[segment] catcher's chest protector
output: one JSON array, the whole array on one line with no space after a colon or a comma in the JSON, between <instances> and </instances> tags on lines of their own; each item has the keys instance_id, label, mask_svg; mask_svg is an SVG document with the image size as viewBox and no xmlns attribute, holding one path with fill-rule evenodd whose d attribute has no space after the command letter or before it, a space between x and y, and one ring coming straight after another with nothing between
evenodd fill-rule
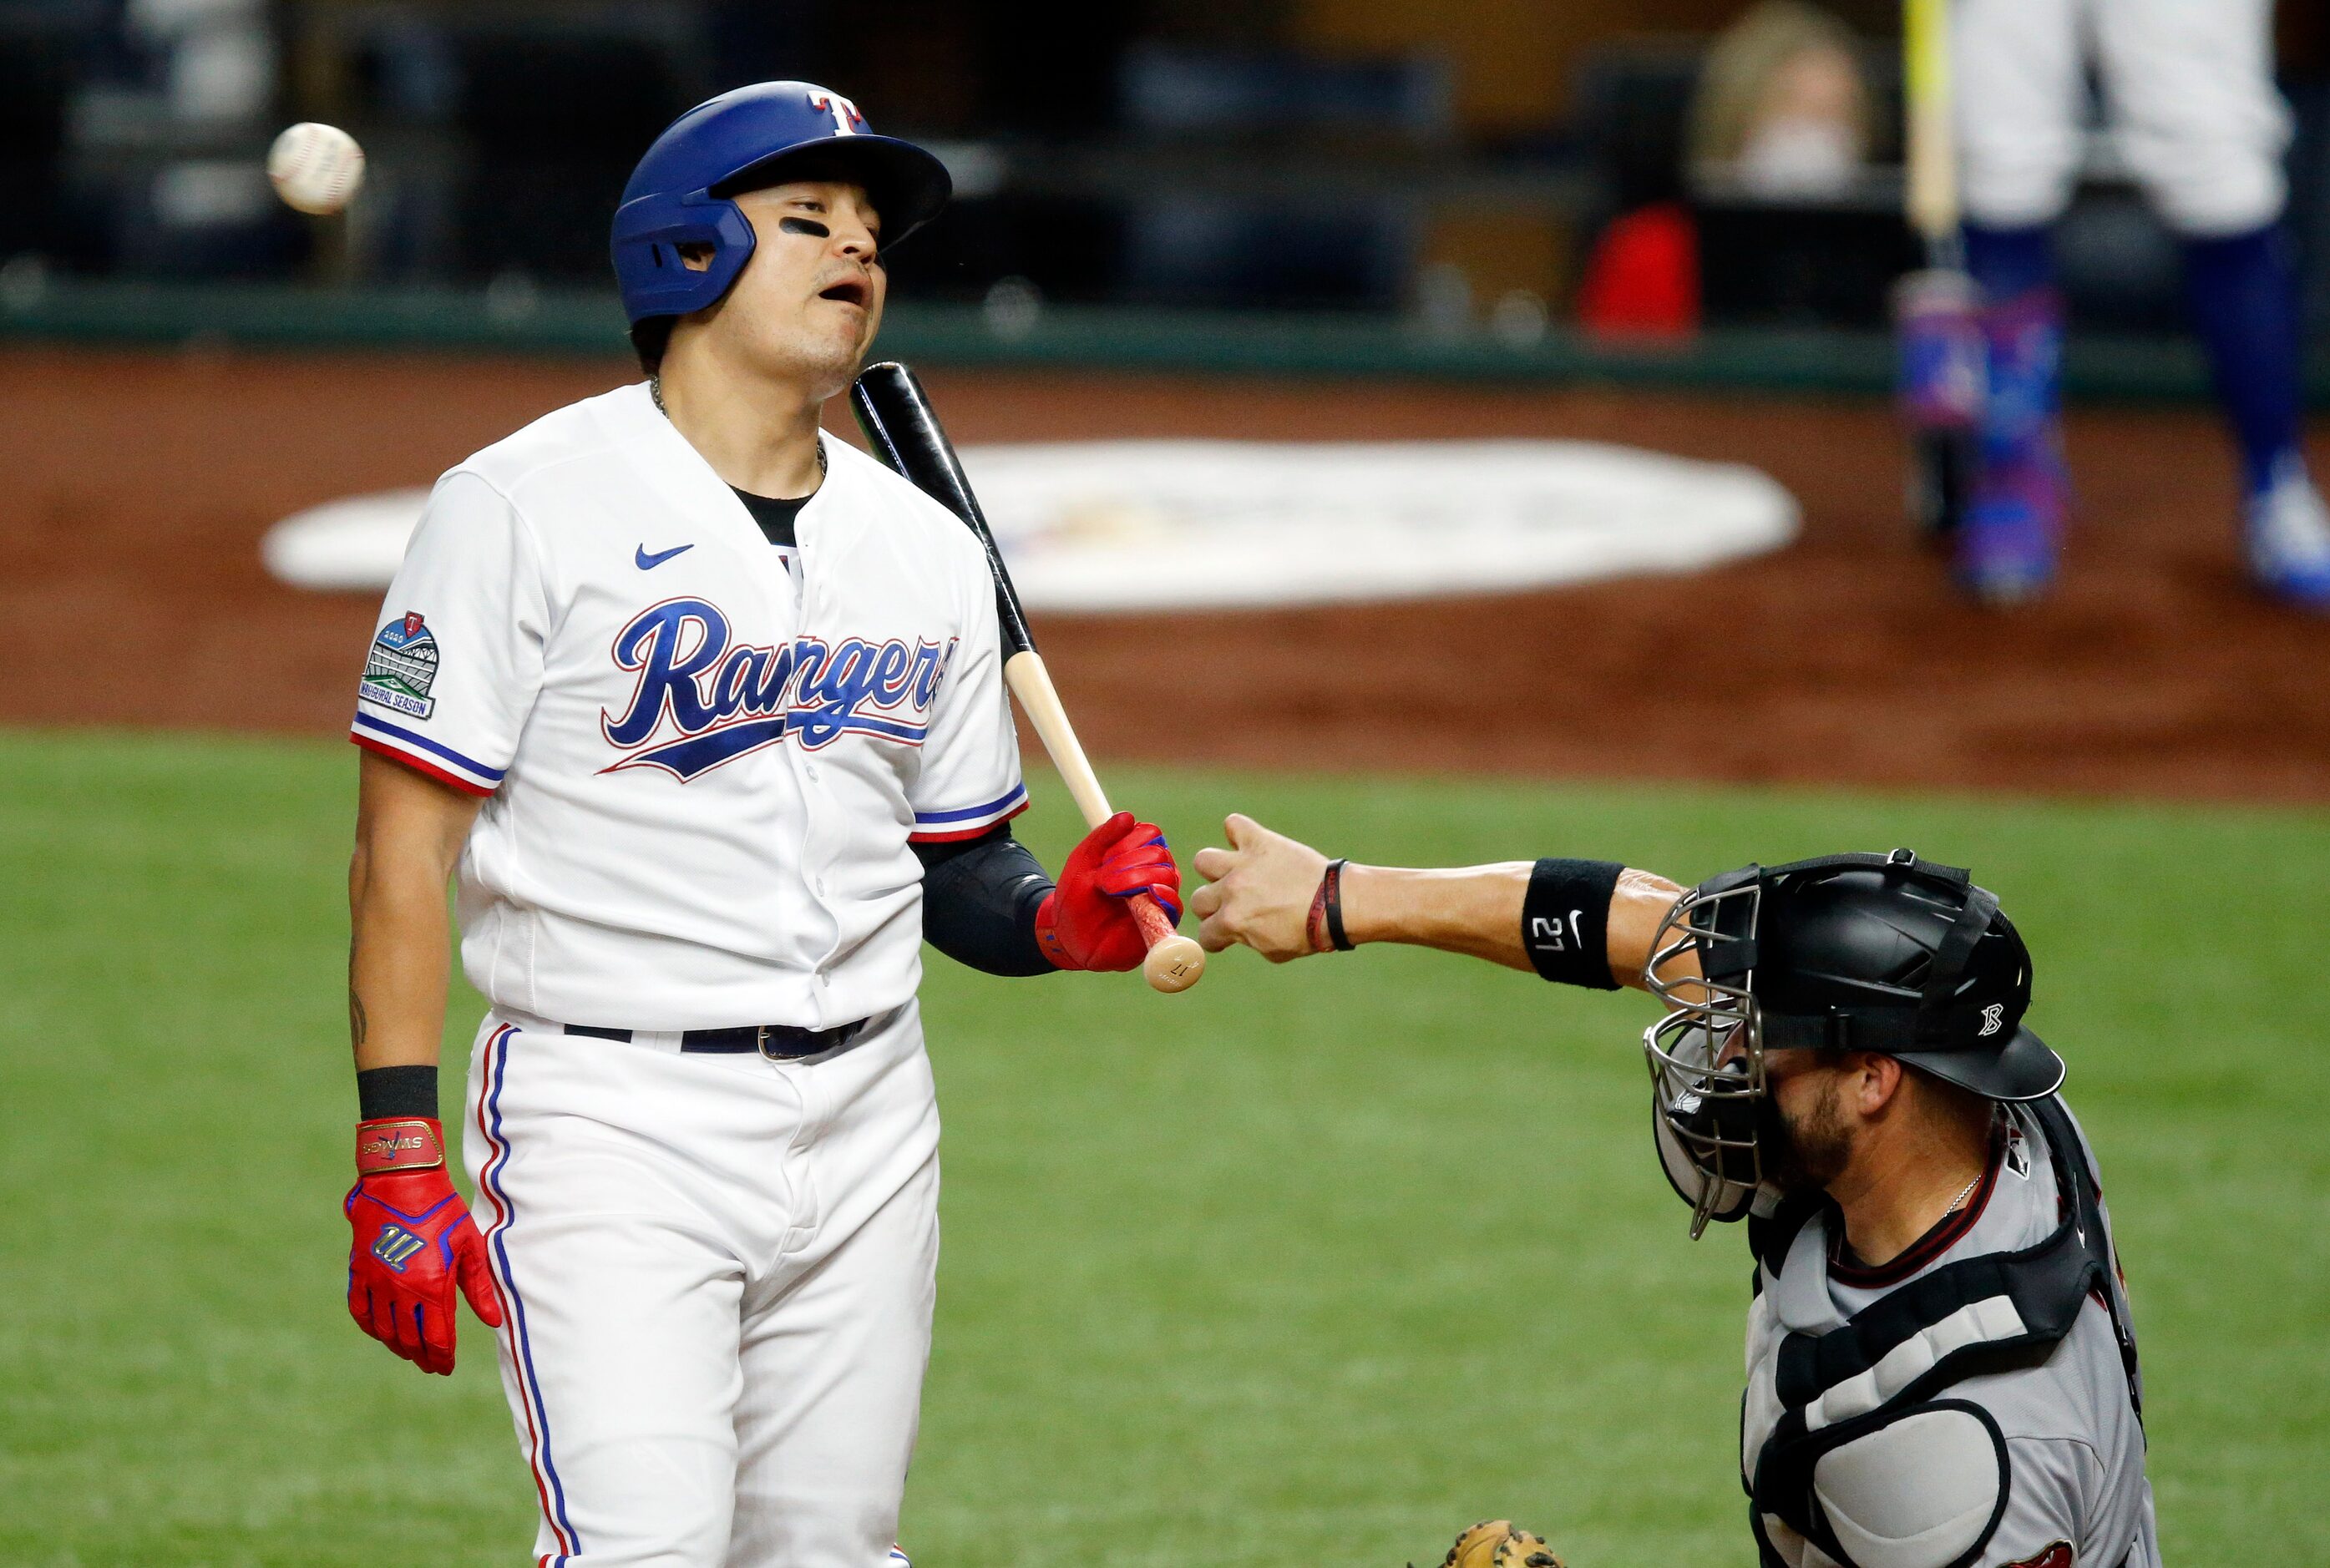
<instances>
[{"instance_id":1,"label":"catcher's chest protector","mask_svg":"<svg viewBox=\"0 0 2330 1568\"><path fill-rule=\"evenodd\" d=\"M1821 1199L1794 1201L1750 1227L1759 1270L1748 1330L1748 1383L1742 1407L1742 1473L1765 1568L1955 1568L1984 1561L2014 1485L2009 1439L2060 1436L2103 1404L2124 1422L2136 1474L2120 1494L2143 1497L2137 1357L2094 1172L2068 1111L2054 1097L2010 1108L2008 1148L1969 1227L1938 1255L1943 1261L1899 1284L1831 1289L1834 1212ZM2079 1544L2113 1554L2095 1568L2118 1568L2140 1510L2110 1507L2117 1541ZM2076 1346L2065 1346L2089 1299L2101 1303L2110 1333L2091 1324ZM2091 1445L2109 1455L2116 1443L2099 1433ZM2003 1251L2002 1238L2044 1238Z\"/></svg>"}]
</instances>

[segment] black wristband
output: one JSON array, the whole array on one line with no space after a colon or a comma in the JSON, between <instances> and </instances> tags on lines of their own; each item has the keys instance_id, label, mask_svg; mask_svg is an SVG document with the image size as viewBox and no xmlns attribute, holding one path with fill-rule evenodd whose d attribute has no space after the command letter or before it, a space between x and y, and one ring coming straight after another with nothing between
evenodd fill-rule
<instances>
[{"instance_id":1,"label":"black wristband","mask_svg":"<svg viewBox=\"0 0 2330 1568\"><path fill-rule=\"evenodd\" d=\"M1538 973L1548 981L1599 989L1619 988L1607 962L1607 915L1624 865L1618 863L1547 857L1536 862L1524 900L1521 921L1522 944Z\"/></svg>"},{"instance_id":2,"label":"black wristband","mask_svg":"<svg viewBox=\"0 0 2330 1568\"><path fill-rule=\"evenodd\" d=\"M1340 881L1349 860L1338 858L1329 862L1322 876L1321 895L1325 929L1332 949L1338 951L1351 951L1354 945L1348 938L1343 921L1340 896Z\"/></svg>"},{"instance_id":3,"label":"black wristband","mask_svg":"<svg viewBox=\"0 0 2330 1568\"><path fill-rule=\"evenodd\" d=\"M396 1065L357 1071L360 1120L407 1118L439 1118L439 1069L434 1065Z\"/></svg>"}]
</instances>

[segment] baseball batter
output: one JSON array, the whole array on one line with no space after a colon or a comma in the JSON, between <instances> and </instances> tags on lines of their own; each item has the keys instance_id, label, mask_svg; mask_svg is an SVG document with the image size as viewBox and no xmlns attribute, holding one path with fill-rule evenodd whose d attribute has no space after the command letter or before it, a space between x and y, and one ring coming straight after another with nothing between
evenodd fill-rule
<instances>
[{"instance_id":1,"label":"baseball batter","mask_svg":"<svg viewBox=\"0 0 2330 1568\"><path fill-rule=\"evenodd\" d=\"M2240 457L2243 534L2251 574L2268 592L2305 608L2330 611L2330 521L2301 452L2300 313L2296 272L2281 220L2287 193L2281 158L2290 135L2289 116L2272 79L2272 0L1955 0L1956 122L1962 155L1967 264L1985 294L1990 393L1983 437L1983 475L1958 543L1960 575L1978 596L1996 601L2028 598L2050 584L2067 503L2057 419L2063 322L2048 240L2066 207L2082 159L2088 60L2098 68L2118 150L2164 222L2183 240L2189 298Z\"/></svg>"},{"instance_id":2,"label":"baseball batter","mask_svg":"<svg viewBox=\"0 0 2330 1568\"><path fill-rule=\"evenodd\" d=\"M1243 942L1277 962L1378 940L1435 946L1590 987L1642 987L1670 1009L1647 1033L1656 1151L1698 1233L1710 1221L1744 1221L1757 1269L1747 1327L1739 1474L1764 1568L2155 1568L2159 1564L2132 1324L2092 1153L2058 1093L2064 1064L2022 1022L2031 997L2031 957L1994 894L1907 850L1740 868L1691 888L1609 862L1555 859L1435 872L1356 865L1232 817L1228 846L1198 852L1200 940L1210 949Z\"/></svg>"},{"instance_id":3,"label":"baseball batter","mask_svg":"<svg viewBox=\"0 0 2330 1568\"><path fill-rule=\"evenodd\" d=\"M348 1305L365 1330L431 1373L453 1365L456 1288L499 1334L501 1372L540 1509L539 1564L868 1568L890 1559L930 1337L937 1244L938 1121L915 1000L923 941L997 974L1136 968L1145 949L1126 900L1146 892L1177 918L1179 876L1158 829L1121 814L1084 839L1054 884L1009 830L1027 801L999 660L994 589L978 543L951 514L818 425L821 404L848 386L881 320L884 248L933 216L950 193L943 165L917 146L873 135L850 100L803 82L770 82L722 95L676 120L639 164L613 223L614 263L648 381L556 411L443 477L389 594L360 688L352 737L365 751L352 898L351 1014L361 1103ZM490 1005L470 1058L463 1142L483 1229L447 1179L435 1068L448 979L446 883L458 872L461 959Z\"/></svg>"}]
</instances>

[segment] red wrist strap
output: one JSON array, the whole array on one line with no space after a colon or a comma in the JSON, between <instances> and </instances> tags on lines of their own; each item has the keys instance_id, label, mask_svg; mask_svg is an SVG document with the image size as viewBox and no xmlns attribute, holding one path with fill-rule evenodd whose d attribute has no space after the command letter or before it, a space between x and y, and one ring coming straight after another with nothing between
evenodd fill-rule
<instances>
[{"instance_id":1,"label":"red wrist strap","mask_svg":"<svg viewBox=\"0 0 2330 1568\"><path fill-rule=\"evenodd\" d=\"M1350 951L1354 945L1348 938L1343 926L1340 901L1340 880L1348 861L1340 857L1327 863L1306 918L1306 932L1312 952Z\"/></svg>"},{"instance_id":2,"label":"red wrist strap","mask_svg":"<svg viewBox=\"0 0 2330 1568\"><path fill-rule=\"evenodd\" d=\"M441 1125L437 1119L414 1118L361 1121L356 1128L355 1161L358 1176L440 1167L445 1163Z\"/></svg>"}]
</instances>

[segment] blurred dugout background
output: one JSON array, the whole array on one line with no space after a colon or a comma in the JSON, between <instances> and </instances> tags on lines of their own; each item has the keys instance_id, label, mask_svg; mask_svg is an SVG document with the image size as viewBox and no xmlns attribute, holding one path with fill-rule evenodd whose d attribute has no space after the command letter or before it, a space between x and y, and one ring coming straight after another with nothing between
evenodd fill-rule
<instances>
[{"instance_id":1,"label":"blurred dugout background","mask_svg":"<svg viewBox=\"0 0 2330 1568\"><path fill-rule=\"evenodd\" d=\"M1660 336L1729 327L1878 327L1890 280L1915 261L1899 214L1898 7L1885 0L1839 0L1828 7L1860 68L1854 162L1742 180L1705 161L1709 45L1750 7L1739 0L1152 0L1120 5L696 0L0 0L0 330L132 330L119 288L277 280L334 287L427 335L463 316L439 290L459 291L504 332L617 347L605 261L606 219L636 153L679 109L732 84L779 75L824 81L855 96L879 128L930 140L951 163L962 200L894 261L902 300L959 310L965 329L1011 341L1035 333L1048 306L1323 314L1396 360L1420 342L1541 352L1584 307L1590 326ZM2082 196L2059 237L2067 288L2079 325L2125 335L2174 335L2182 326L2176 253L2097 137ZM2306 250L2310 322L2330 329L2330 15L2314 4L2283 5L2281 61L2298 120L2291 222ZM301 118L343 124L366 146L371 184L346 222L314 223L272 202L260 166L274 131ZM1613 222L1649 211L1665 244L1610 256ZM146 331L199 330L204 305L184 303ZM1855 363L1881 377L1882 351Z\"/></svg>"}]
</instances>

